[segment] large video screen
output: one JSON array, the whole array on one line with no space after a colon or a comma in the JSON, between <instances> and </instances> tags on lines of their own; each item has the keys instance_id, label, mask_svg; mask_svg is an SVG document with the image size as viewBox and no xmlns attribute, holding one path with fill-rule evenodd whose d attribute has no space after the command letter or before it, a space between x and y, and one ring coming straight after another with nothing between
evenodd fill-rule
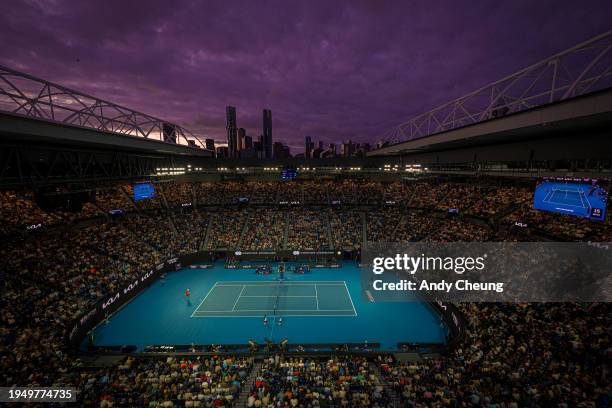
<instances>
[{"instance_id":1,"label":"large video screen","mask_svg":"<svg viewBox=\"0 0 612 408\"><path fill-rule=\"evenodd\" d=\"M143 200L150 199L155 197L155 190L153 184L148 182L146 183L142 183L134 184L133 186L134 200L137 201Z\"/></svg>"},{"instance_id":2,"label":"large video screen","mask_svg":"<svg viewBox=\"0 0 612 408\"><path fill-rule=\"evenodd\" d=\"M609 182L605 180L600 180L589 178L561 177L545 177L537 181L534 197L534 208L541 210L572 215L598 220L604 220L608 198Z\"/></svg>"},{"instance_id":3,"label":"large video screen","mask_svg":"<svg viewBox=\"0 0 612 408\"><path fill-rule=\"evenodd\" d=\"M298 175L296 168L284 167L281 173L281 178L284 180L290 180L295 179Z\"/></svg>"}]
</instances>

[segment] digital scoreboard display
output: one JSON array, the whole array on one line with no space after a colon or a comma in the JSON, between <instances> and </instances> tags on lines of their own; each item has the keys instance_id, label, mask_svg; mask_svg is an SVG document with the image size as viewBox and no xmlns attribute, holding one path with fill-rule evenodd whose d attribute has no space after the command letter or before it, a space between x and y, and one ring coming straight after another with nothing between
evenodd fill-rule
<instances>
[{"instance_id":1,"label":"digital scoreboard display","mask_svg":"<svg viewBox=\"0 0 612 408\"><path fill-rule=\"evenodd\" d=\"M154 187L152 183L147 182L145 183L138 183L133 185L133 192L135 201L139 201L154 198L155 196L155 191Z\"/></svg>"},{"instance_id":2,"label":"digital scoreboard display","mask_svg":"<svg viewBox=\"0 0 612 408\"><path fill-rule=\"evenodd\" d=\"M578 216L595 220L604 220L606 211L609 189L609 182L605 180L600 180L589 178L563 177L545 177L538 180L534 195L534 208L540 210Z\"/></svg>"},{"instance_id":3,"label":"digital scoreboard display","mask_svg":"<svg viewBox=\"0 0 612 408\"><path fill-rule=\"evenodd\" d=\"M281 173L281 178L284 180L290 180L295 179L298 175L298 171L294 168L284 167Z\"/></svg>"}]
</instances>

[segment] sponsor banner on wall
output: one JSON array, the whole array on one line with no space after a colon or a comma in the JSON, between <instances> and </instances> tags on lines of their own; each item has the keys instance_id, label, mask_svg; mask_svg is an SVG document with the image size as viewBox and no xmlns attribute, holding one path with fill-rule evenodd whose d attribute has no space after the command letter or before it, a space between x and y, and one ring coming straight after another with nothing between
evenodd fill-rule
<instances>
[{"instance_id":1,"label":"sponsor banner on wall","mask_svg":"<svg viewBox=\"0 0 612 408\"><path fill-rule=\"evenodd\" d=\"M316 264L312 267L317 268L340 268L341 266L341 264L337 263L318 263L320 264Z\"/></svg>"},{"instance_id":2,"label":"sponsor banner on wall","mask_svg":"<svg viewBox=\"0 0 612 408\"><path fill-rule=\"evenodd\" d=\"M205 264L201 265L190 265L189 268L192 269L208 269L213 268L214 265L210 264Z\"/></svg>"},{"instance_id":3,"label":"sponsor banner on wall","mask_svg":"<svg viewBox=\"0 0 612 408\"><path fill-rule=\"evenodd\" d=\"M162 274L174 269L174 265L179 261L176 257L175 259L156 265L153 269L141 275L128 284L99 301L93 308L79 318L74 324L68 336L68 342L77 347L87 332L93 328L108 316L109 316L120 307L135 296L152 283Z\"/></svg>"}]
</instances>

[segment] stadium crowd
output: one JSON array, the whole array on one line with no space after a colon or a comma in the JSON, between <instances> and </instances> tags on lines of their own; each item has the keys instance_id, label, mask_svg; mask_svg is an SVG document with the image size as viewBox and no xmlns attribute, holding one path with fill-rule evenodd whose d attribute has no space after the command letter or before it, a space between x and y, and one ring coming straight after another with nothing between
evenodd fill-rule
<instances>
[{"instance_id":1,"label":"stadium crowd","mask_svg":"<svg viewBox=\"0 0 612 408\"><path fill-rule=\"evenodd\" d=\"M286 216L281 212L272 212L266 209L256 208L250 212L245 234L242 239L245 245L240 245L241 249L254 250L270 250L284 247Z\"/></svg>"},{"instance_id":2,"label":"stadium crowd","mask_svg":"<svg viewBox=\"0 0 612 408\"><path fill-rule=\"evenodd\" d=\"M483 221L478 225L495 227L493 233L478 233L479 240L494 237L501 225L505 231L518 223L527 226L529 233L555 240L587 240L595 236L609 239L609 221L599 222L537 211L532 208L532 190L523 184L510 185L490 180L462 180L458 182L430 179L412 182L383 182L353 179L342 179L338 181L323 180L319 182L310 180L299 182L248 181L202 182L166 182L156 184L156 199L133 201L131 185L103 185L95 191L95 202L84 203L83 212L76 214L65 211L45 212L36 205L33 192L25 190L0 191L1 224L0 235L11 235L41 226L48 227L77 223L85 219L107 217L112 210L154 217L157 225L169 222L160 235L150 239L152 246L162 245L168 234L179 233L178 220L191 209L197 209L198 223L214 213L207 249L222 248L236 248L246 217L242 208L233 207L242 199L253 205L264 205L278 212L283 209L275 206L283 202L314 206L331 206L339 210L338 217L343 217L342 211L358 211L366 214L366 225L347 214L345 223L329 217L314 217L307 211L290 211L289 218L308 229L323 229L339 226L346 231L338 233L346 237L358 236L366 228L368 240L380 239L383 235L388 240L419 240L436 231L440 225L438 221L452 210L469 223L475 220ZM284 217L273 217L270 226L277 229L292 228L291 222L287 226ZM312 241L296 230L289 243L292 248L303 240ZM180 246L194 248L203 245L183 242L174 250L181 252ZM248 236L263 242L262 237L247 229ZM332 244L343 238L331 236ZM250 248L256 248L257 244L244 242ZM321 228L312 225L311 221L322 224ZM188 229L183 222L180 230ZM143 217L142 224L149 224ZM273 244L286 243L282 240Z\"/></svg>"},{"instance_id":3,"label":"stadium crowd","mask_svg":"<svg viewBox=\"0 0 612 408\"><path fill-rule=\"evenodd\" d=\"M81 400L84 405L106 407L118 406L123 407L206 407L235 406L235 401L244 385L252 365L252 359L227 356L205 356L190 358L127 358L125 362L115 368L94 370L83 370L76 380L82 391Z\"/></svg>"},{"instance_id":4,"label":"stadium crowd","mask_svg":"<svg viewBox=\"0 0 612 408\"><path fill-rule=\"evenodd\" d=\"M530 240L546 239L612 241L611 221L597 222L532 211L526 187L425 181L421 183L384 183L344 180L340 182L306 182L298 186L300 200L317 205L330 205L323 210L277 207L277 198L291 196L275 182L164 183L156 200L143 205L131 198L129 185L105 186L96 191L96 201L86 204L82 213L45 212L36 205L33 192L20 190L0 191L0 258L4 261L0 273L0 368L1 386L70 385L81 389L80 406L208 407L234 405L241 391L249 389L247 405L256 407L345 406L390 406L396 396L405 407L607 407L611 396L609 373L611 312L609 304L464 304L460 306L470 325L466 336L449 356L412 363L400 362L389 355L333 356L326 359L277 357L265 360L252 385L246 383L253 361L229 356L176 358L170 357L128 358L121 365L93 371L82 367L78 356L66 347L66 336L72 322L102 297L123 286L141 272L170 257L206 249L229 248L268 249L284 245L291 250L359 246L364 236L369 240L473 241L522 239L525 232ZM266 207L229 206L243 196ZM332 201L364 205L357 208L332 207ZM460 208L459 215L449 216L447 208ZM528 225L517 232L513 227L517 222ZM121 210L123 215L109 215L110 210Z\"/></svg>"},{"instance_id":5,"label":"stadium crowd","mask_svg":"<svg viewBox=\"0 0 612 408\"><path fill-rule=\"evenodd\" d=\"M378 377L372 373L368 359L362 356L333 356L328 358L288 357L281 357L277 355L265 359L257 376L247 403L247 407L378 407L385 407L389 406L390 401Z\"/></svg>"},{"instance_id":6,"label":"stadium crowd","mask_svg":"<svg viewBox=\"0 0 612 408\"><path fill-rule=\"evenodd\" d=\"M470 303L462 305L463 312L469 321L469 331L461 345L448 356L416 362L398 362L391 356L381 356L378 361L385 380L400 398L402 405L408 407L433 406L504 407L513 408L530 407L609 407L611 391L609 376L610 340L611 309L609 304L549 303L544 304Z\"/></svg>"}]
</instances>

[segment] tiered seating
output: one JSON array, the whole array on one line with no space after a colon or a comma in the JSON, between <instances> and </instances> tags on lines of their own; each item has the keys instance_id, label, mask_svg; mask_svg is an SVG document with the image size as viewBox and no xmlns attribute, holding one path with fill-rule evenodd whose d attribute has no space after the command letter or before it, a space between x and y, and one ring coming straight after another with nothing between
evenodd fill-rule
<instances>
[{"instance_id":1,"label":"tiered seating","mask_svg":"<svg viewBox=\"0 0 612 408\"><path fill-rule=\"evenodd\" d=\"M384 193L383 186L380 182L370 181L361 181L355 188L355 202L360 204L371 205L378 205L381 203Z\"/></svg>"},{"instance_id":2,"label":"tiered seating","mask_svg":"<svg viewBox=\"0 0 612 408\"><path fill-rule=\"evenodd\" d=\"M273 204L277 203L277 195L280 182L274 182L263 181L259 182L254 182L249 184L252 188L251 193L250 202L256 204Z\"/></svg>"},{"instance_id":3,"label":"tiered seating","mask_svg":"<svg viewBox=\"0 0 612 408\"><path fill-rule=\"evenodd\" d=\"M289 213L290 220L289 220L288 249L316 250L322 250L330 248L328 229L325 218L321 212L315 211L310 211L294 210Z\"/></svg>"},{"instance_id":4,"label":"tiered seating","mask_svg":"<svg viewBox=\"0 0 612 408\"><path fill-rule=\"evenodd\" d=\"M488 227L467 222L454 218L446 221L434 232L426 237L425 241L436 242L488 241L493 236L492 232Z\"/></svg>"},{"instance_id":5,"label":"tiered seating","mask_svg":"<svg viewBox=\"0 0 612 408\"><path fill-rule=\"evenodd\" d=\"M494 187L485 186L480 189L479 197L466 211L467 213L483 217L489 217L494 216L509 209L514 206L531 206L533 202L533 192L526 188L520 187Z\"/></svg>"},{"instance_id":6,"label":"tiered seating","mask_svg":"<svg viewBox=\"0 0 612 408\"><path fill-rule=\"evenodd\" d=\"M383 186L383 191L382 195L383 203L390 202L394 202L397 204L401 204L403 205L408 203L412 193L413 185L407 182L399 181L388 183Z\"/></svg>"},{"instance_id":7,"label":"tiered seating","mask_svg":"<svg viewBox=\"0 0 612 408\"><path fill-rule=\"evenodd\" d=\"M289 202L287 203L296 202L302 202L304 196L302 183L295 181L290 181L288 180L283 182L278 190L277 198L278 202Z\"/></svg>"},{"instance_id":8,"label":"tiered seating","mask_svg":"<svg viewBox=\"0 0 612 408\"><path fill-rule=\"evenodd\" d=\"M246 217L246 212L242 211L226 211L220 210L212 213L212 221L210 227L207 249L235 249L238 244L242 230Z\"/></svg>"},{"instance_id":9,"label":"tiered seating","mask_svg":"<svg viewBox=\"0 0 612 408\"><path fill-rule=\"evenodd\" d=\"M330 211L330 220L332 235L334 242L334 247L338 248L355 249L359 247L362 240L362 215L358 212Z\"/></svg>"},{"instance_id":10,"label":"tiered seating","mask_svg":"<svg viewBox=\"0 0 612 408\"><path fill-rule=\"evenodd\" d=\"M163 192L166 199L169 207L173 208L180 207L185 204L193 204L195 195L194 196L193 184L185 182L172 182L168 183L160 183L159 185Z\"/></svg>"},{"instance_id":11,"label":"tiered seating","mask_svg":"<svg viewBox=\"0 0 612 408\"><path fill-rule=\"evenodd\" d=\"M402 213L397 209L389 209L385 211L371 211L366 214L367 226L366 228L367 232L367 241L374 241L393 242L396 236L395 231L398 227L402 218Z\"/></svg>"},{"instance_id":12,"label":"tiered seating","mask_svg":"<svg viewBox=\"0 0 612 408\"><path fill-rule=\"evenodd\" d=\"M432 216L432 214L427 211L419 212L412 211L402 215L392 233L391 238L393 242L402 242L419 241L438 230L441 224L441 220Z\"/></svg>"},{"instance_id":13,"label":"tiered seating","mask_svg":"<svg viewBox=\"0 0 612 408\"><path fill-rule=\"evenodd\" d=\"M607 369L603 355L610 344L606 328L610 323L610 307L606 304L583 305L571 303L523 304L476 304L463 304L464 314L470 319L469 332L464 344L448 357L418 362L397 362L391 357L382 357L379 364L385 380L394 389L404 407L435 406L501 406L514 407L539 406L543 407L564 406L606 406L608 387L599 379Z\"/></svg>"},{"instance_id":14,"label":"tiered seating","mask_svg":"<svg viewBox=\"0 0 612 408\"><path fill-rule=\"evenodd\" d=\"M265 361L255 382L252 393L247 403L247 407L266 406L280 406L297 407L301 406L344 407L362 407L387 406L390 401L378 379L370 370L368 361L364 357L354 356L335 356L330 358L321 360L314 358L284 358L272 357Z\"/></svg>"},{"instance_id":15,"label":"tiered seating","mask_svg":"<svg viewBox=\"0 0 612 408\"><path fill-rule=\"evenodd\" d=\"M162 254L141 239L141 236L136 233L132 232L119 222L99 222L73 231L73 235L76 242L108 256L113 259L120 260L134 268L150 269L162 260Z\"/></svg>"},{"instance_id":16,"label":"tiered seating","mask_svg":"<svg viewBox=\"0 0 612 408\"><path fill-rule=\"evenodd\" d=\"M329 184L329 196L331 203L338 202L345 204L355 204L356 184L353 180L342 180Z\"/></svg>"},{"instance_id":17,"label":"tiered seating","mask_svg":"<svg viewBox=\"0 0 612 408\"><path fill-rule=\"evenodd\" d=\"M302 181L304 200L305 204L310 205L325 205L329 204L328 199L327 191L329 190L331 183L327 181Z\"/></svg>"},{"instance_id":18,"label":"tiered seating","mask_svg":"<svg viewBox=\"0 0 612 408\"><path fill-rule=\"evenodd\" d=\"M9 190L10 191L0 191L0 235L5 235L15 231L23 231L27 226L40 224L45 225L54 225L63 222L62 218L54 214L50 214L40 210L34 201L34 197L33 192Z\"/></svg>"},{"instance_id":19,"label":"tiered seating","mask_svg":"<svg viewBox=\"0 0 612 408\"><path fill-rule=\"evenodd\" d=\"M529 406L606 407L609 397L610 305L568 303L526 304L464 304L460 306L469 323L466 337L450 355L414 363L401 363L389 356L374 356L382 373L381 379L363 357L351 356L276 358L266 360L254 383L246 383L252 361L230 356L170 358L164 357L129 359L120 365L95 371L79 368L80 362L65 347L65 339L72 322L96 302L134 279L143 271L174 254L188 253L198 248L208 225L209 214L201 209L173 211L169 216L150 211L137 212L128 196L118 188L105 188L97 194L96 206L105 211L122 207L128 214L124 218L102 218L70 224L67 220L81 221L97 212L88 210L71 218L47 213L37 208L30 192L0 192L2 231L15 231L25 224L41 222L55 227L3 239L0 254L4 262L0 271L0 366L2 385L37 386L66 385L82 389L78 406L232 406L246 386L251 392L248 406L392 406L387 386L399 396L404 407L463 406L518 407ZM420 213L400 206L388 209L374 208L353 210L294 210L290 212L289 248L314 249L354 243L361 235L359 212L366 212L368 240L408 241L422 239L447 242L513 238L465 218L432 216L433 209ZM501 218L502 224L512 224L514 220L528 223L530 229L547 232L553 238L610 242L612 227L609 221L599 222L529 210L526 193L517 187L503 187L503 191L461 208L463 213L487 217L502 213L494 207L513 207L513 197L524 197L517 210ZM278 247L285 213L273 207L243 210L207 207L213 218L208 248L236 247L248 210L252 214L243 242L254 248ZM334 188L335 196L351 196L359 182L344 182ZM384 191L405 195L404 187L397 185ZM252 182L253 190L264 191L267 183ZM244 187L225 189L229 198ZM452 201L466 192L443 195ZM224 190L210 182L211 192ZM321 188L313 196L323 197Z\"/></svg>"},{"instance_id":20,"label":"tiered seating","mask_svg":"<svg viewBox=\"0 0 612 408\"><path fill-rule=\"evenodd\" d=\"M82 402L87 405L113 406L206 407L235 407L237 398L253 365L251 359L231 357L227 357L213 357L179 358L172 357L128 359L116 369L84 372L79 379L83 388Z\"/></svg>"},{"instance_id":21,"label":"tiered seating","mask_svg":"<svg viewBox=\"0 0 612 408\"><path fill-rule=\"evenodd\" d=\"M285 221L285 212L272 212L268 209L252 209L249 215L247 229L243 238L241 249L254 250L265 250L282 248L283 243L286 223Z\"/></svg>"},{"instance_id":22,"label":"tiered seating","mask_svg":"<svg viewBox=\"0 0 612 408\"><path fill-rule=\"evenodd\" d=\"M131 191L129 185L113 185L109 186L104 186L96 191L96 205L100 207L106 214L113 210L121 210L125 212L130 212L135 210L136 208L133 201L130 197L128 191Z\"/></svg>"},{"instance_id":23,"label":"tiered seating","mask_svg":"<svg viewBox=\"0 0 612 408\"><path fill-rule=\"evenodd\" d=\"M445 183L424 182L420 183L416 183L411 198L410 205L414 207L425 208L436 208L444 199L448 194L450 190L448 185Z\"/></svg>"},{"instance_id":24,"label":"tiered seating","mask_svg":"<svg viewBox=\"0 0 612 408\"><path fill-rule=\"evenodd\" d=\"M149 214L147 215L132 214L122 218L121 221L123 225L136 235L140 237L147 243L157 250L164 253L170 253L170 246L175 236L169 220L166 216Z\"/></svg>"},{"instance_id":25,"label":"tiered seating","mask_svg":"<svg viewBox=\"0 0 612 408\"><path fill-rule=\"evenodd\" d=\"M209 182L195 182L193 185L194 190L196 199L198 205L216 205L224 203L223 198L220 193L219 183Z\"/></svg>"},{"instance_id":26,"label":"tiered seating","mask_svg":"<svg viewBox=\"0 0 612 408\"><path fill-rule=\"evenodd\" d=\"M535 228L562 239L569 240L583 240L595 232L598 228L599 222L573 216L562 214L551 213L535 210L529 204L525 204L517 210L509 214L503 218L503 222L511 226L516 222L525 223L531 228Z\"/></svg>"},{"instance_id":27,"label":"tiered seating","mask_svg":"<svg viewBox=\"0 0 612 408\"><path fill-rule=\"evenodd\" d=\"M174 253L181 255L198 252L203 244L208 226L210 213L195 209L197 210L188 211L184 213L178 214L173 217L173 221L177 229L177 234L176 238L172 239L172 247Z\"/></svg>"},{"instance_id":28,"label":"tiered seating","mask_svg":"<svg viewBox=\"0 0 612 408\"><path fill-rule=\"evenodd\" d=\"M435 204L435 208L439 210L446 211L452 208L457 208L462 212L466 209L470 208L475 201L479 199L480 195L479 187L471 184L445 183L438 187L439 194L436 194L436 197L441 197L440 201Z\"/></svg>"}]
</instances>

